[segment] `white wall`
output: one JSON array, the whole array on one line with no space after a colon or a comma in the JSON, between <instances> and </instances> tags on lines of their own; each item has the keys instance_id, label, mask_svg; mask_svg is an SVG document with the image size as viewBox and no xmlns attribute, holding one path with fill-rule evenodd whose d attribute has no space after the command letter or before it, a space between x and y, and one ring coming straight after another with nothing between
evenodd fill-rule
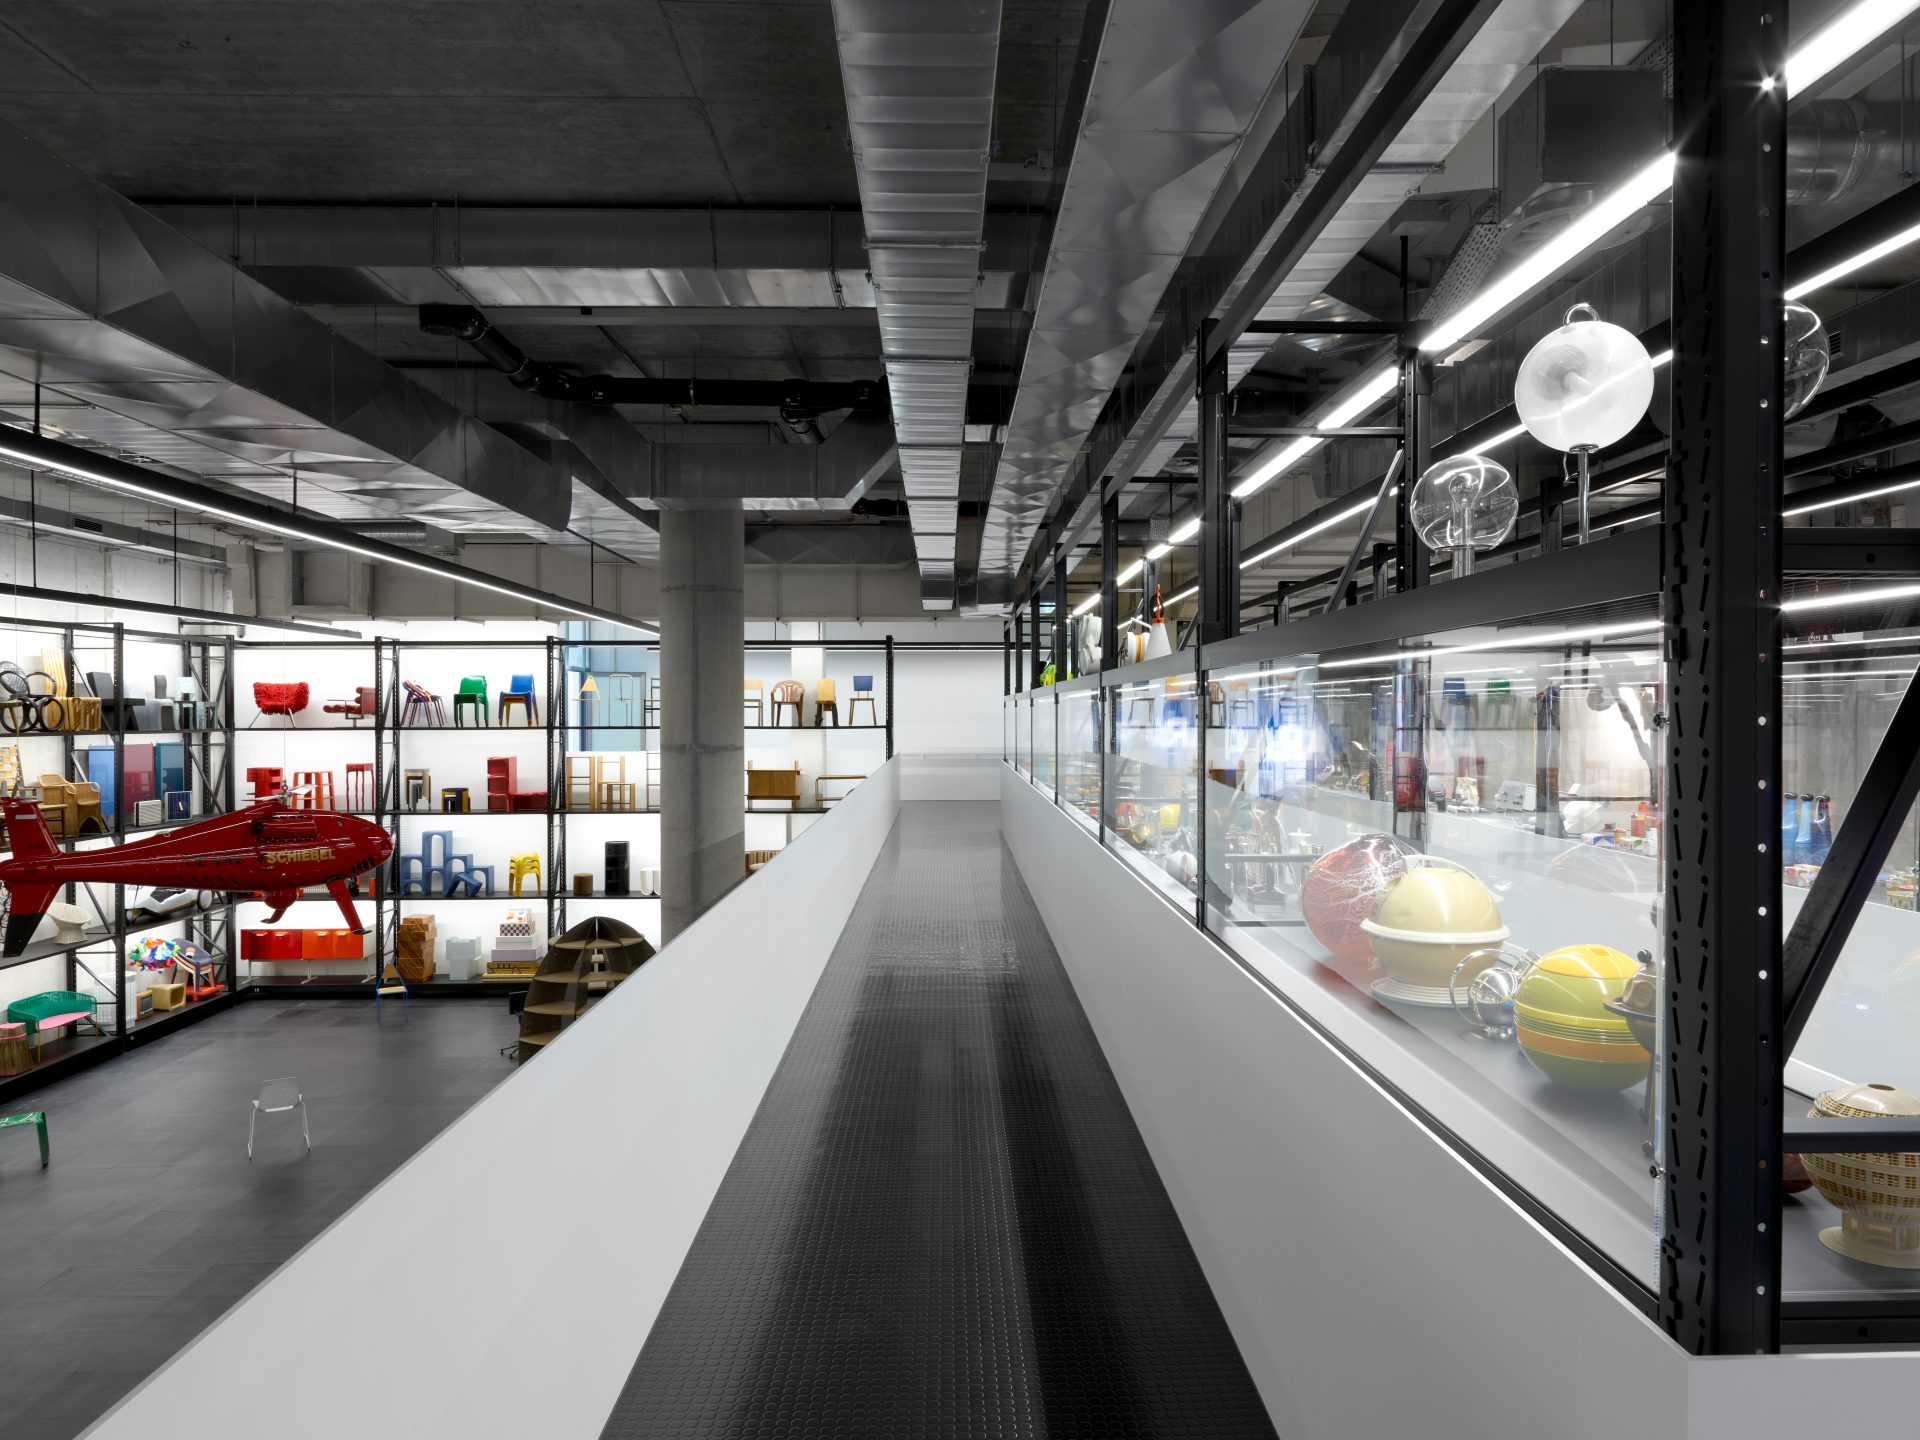
<instances>
[{"instance_id":1,"label":"white wall","mask_svg":"<svg viewBox=\"0 0 1920 1440\"><path fill-rule=\"evenodd\" d=\"M1738 1436L1743 1440L1799 1440L1808 1433L1909 1433L1920 1353L1693 1360L1300 1017L1129 873L1032 787L1001 767L1002 821L1005 835L1276 1425L1287 1440L1406 1436L1611 1440L1626 1430L1645 1440Z\"/></svg>"},{"instance_id":2,"label":"white wall","mask_svg":"<svg viewBox=\"0 0 1920 1440\"><path fill-rule=\"evenodd\" d=\"M426 1437L594 1437L600 1431L898 812L897 770L889 766L425 1148L87 1432L109 1438L191 1434L198 1440L335 1440L351 1434ZM314 1366L339 1351L340 1336L379 1332L394 1363L355 1362L350 1379L321 1382ZM355 1143L349 1118L314 1114L314 1150L287 1184L323 1184L330 1146ZM780 915L781 944L766 944L768 914Z\"/></svg>"}]
</instances>

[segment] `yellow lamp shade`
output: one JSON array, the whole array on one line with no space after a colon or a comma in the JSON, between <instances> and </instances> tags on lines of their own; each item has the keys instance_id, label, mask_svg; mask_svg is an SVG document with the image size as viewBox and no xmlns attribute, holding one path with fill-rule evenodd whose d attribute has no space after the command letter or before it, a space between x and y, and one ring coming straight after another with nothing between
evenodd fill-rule
<instances>
[{"instance_id":1,"label":"yellow lamp shade","mask_svg":"<svg viewBox=\"0 0 1920 1440\"><path fill-rule=\"evenodd\" d=\"M1647 1077L1652 1055L1633 1034L1628 1021L1607 1008L1609 1001L1618 1001L1642 966L1622 952L1600 944L1576 944L1545 954L1523 979L1515 998L1515 1030L1522 1053L1547 1077L1568 1088L1594 1092L1619 1091Z\"/></svg>"},{"instance_id":2,"label":"yellow lamp shade","mask_svg":"<svg viewBox=\"0 0 1920 1440\"><path fill-rule=\"evenodd\" d=\"M1413 989L1387 989L1384 996L1413 1003L1450 1004L1444 995L1449 983L1464 984L1494 959L1491 950L1480 967L1456 976L1455 971L1471 953L1496 945L1510 935L1493 896L1472 872L1450 865L1418 864L1390 882L1375 916L1361 924L1391 985Z\"/></svg>"}]
</instances>

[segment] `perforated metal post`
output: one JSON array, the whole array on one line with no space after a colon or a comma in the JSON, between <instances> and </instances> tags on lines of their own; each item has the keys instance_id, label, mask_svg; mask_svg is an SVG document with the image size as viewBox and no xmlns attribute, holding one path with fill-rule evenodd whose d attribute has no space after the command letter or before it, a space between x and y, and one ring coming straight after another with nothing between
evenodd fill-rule
<instances>
[{"instance_id":1,"label":"perforated metal post","mask_svg":"<svg viewBox=\"0 0 1920 1440\"><path fill-rule=\"evenodd\" d=\"M1198 538L1198 644L1209 644L1228 639L1238 632L1240 607L1237 525L1233 522L1236 505L1229 492L1226 403L1228 395L1228 349L1211 345L1215 321L1209 319L1201 325L1197 346L1202 362L1198 380L1200 528Z\"/></svg>"},{"instance_id":2,"label":"perforated metal post","mask_svg":"<svg viewBox=\"0 0 1920 1440\"><path fill-rule=\"evenodd\" d=\"M1774 0L1692 0L1674 7L1674 104L1672 445L1665 491L1665 617L1667 624L1667 828L1660 847L1666 871L1664 1118L1659 1320L1675 1341L1697 1355L1777 1350L1780 1252L1780 857L1769 842L1778 834L1780 685L1777 659L1782 449L1780 421L1785 121L1785 6Z\"/></svg>"}]
</instances>

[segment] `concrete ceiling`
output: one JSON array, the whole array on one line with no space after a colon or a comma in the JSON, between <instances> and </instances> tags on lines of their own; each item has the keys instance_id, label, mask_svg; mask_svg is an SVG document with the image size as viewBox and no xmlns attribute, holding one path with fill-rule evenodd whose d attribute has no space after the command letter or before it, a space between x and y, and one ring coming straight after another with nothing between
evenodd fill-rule
<instances>
[{"instance_id":1,"label":"concrete ceiling","mask_svg":"<svg viewBox=\"0 0 1920 1440\"><path fill-rule=\"evenodd\" d=\"M665 204L857 204L829 0L577 0L533 5L524 0L336 0L310 5L229 0L9 0L0 13L0 115L114 189L138 200L454 200L482 203ZM1084 4L1076 0L1016 0L1008 5L996 113L1002 188L1030 192L1054 151Z\"/></svg>"},{"instance_id":2,"label":"concrete ceiling","mask_svg":"<svg viewBox=\"0 0 1920 1440\"><path fill-rule=\"evenodd\" d=\"M858 198L830 0L334 0L308 5L227 0L12 0L0 8L0 117L111 189L148 206L365 205L614 207L845 208L857 242ZM489 304L489 319L532 357L587 373L756 380L856 381L881 376L881 340L873 309L593 315ZM1069 111L1088 0L1005 0L987 209L1012 217L1044 212L1077 123ZM515 420L514 395L461 342L422 333L411 305L314 304L306 308L349 340L487 420ZM619 407L619 414L652 440L790 438L769 410ZM1027 320L1018 291L980 311L975 329L975 384L1012 386L1026 345ZM976 444L965 465L962 508L977 512L998 451ZM896 472L871 492L875 519L903 527ZM967 562L978 552L977 520L958 545ZM262 494L285 489L284 477L261 476ZM191 231L216 252L237 249Z\"/></svg>"}]
</instances>

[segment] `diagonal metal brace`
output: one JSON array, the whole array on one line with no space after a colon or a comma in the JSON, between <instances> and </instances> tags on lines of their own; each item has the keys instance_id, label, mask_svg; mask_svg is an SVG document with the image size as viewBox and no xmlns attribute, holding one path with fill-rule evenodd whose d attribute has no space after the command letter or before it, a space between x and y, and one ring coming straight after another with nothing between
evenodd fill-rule
<instances>
[{"instance_id":1,"label":"diagonal metal brace","mask_svg":"<svg viewBox=\"0 0 1920 1440\"><path fill-rule=\"evenodd\" d=\"M1909 682L1859 788L1857 796L1839 831L1783 946L1786 1055L1791 1054L1844 947L1856 919L1920 791L1920 671Z\"/></svg>"},{"instance_id":2,"label":"diagonal metal brace","mask_svg":"<svg viewBox=\"0 0 1920 1440\"><path fill-rule=\"evenodd\" d=\"M1326 609L1327 614L1344 604L1348 587L1353 581L1363 557L1367 552L1376 523L1389 497L1393 491L1405 461L1406 451L1404 445L1396 453L1383 478L1373 504L1367 513L1353 549L1344 565Z\"/></svg>"}]
</instances>

